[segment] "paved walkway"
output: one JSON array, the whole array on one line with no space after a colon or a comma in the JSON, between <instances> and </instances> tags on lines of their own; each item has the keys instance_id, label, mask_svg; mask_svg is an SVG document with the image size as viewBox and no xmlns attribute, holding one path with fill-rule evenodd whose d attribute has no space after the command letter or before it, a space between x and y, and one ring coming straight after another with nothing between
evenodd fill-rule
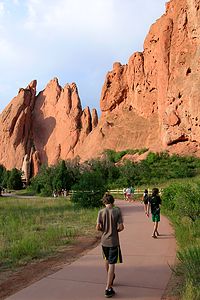
<instances>
[{"instance_id":1,"label":"paved walkway","mask_svg":"<svg viewBox=\"0 0 200 300\"><path fill-rule=\"evenodd\" d=\"M161 236L157 239L151 238L152 226L151 218L148 219L144 214L143 207L140 202L129 203L122 201L117 201L117 205L121 206L124 217L125 230L120 233L120 237L124 263L116 266L116 278L114 288L116 292L115 299L123 299L130 300L134 299L145 300L160 300L163 294L171 274L169 265L173 265L175 258L175 254L176 244L172 229L168 221L165 217L161 217L160 230ZM103 299L104 295L106 276L104 268L104 263L101 256L101 248L98 246L76 261L69 265L64 266L61 270L35 283L12 296L6 299L13 300L96 300Z\"/></svg>"}]
</instances>

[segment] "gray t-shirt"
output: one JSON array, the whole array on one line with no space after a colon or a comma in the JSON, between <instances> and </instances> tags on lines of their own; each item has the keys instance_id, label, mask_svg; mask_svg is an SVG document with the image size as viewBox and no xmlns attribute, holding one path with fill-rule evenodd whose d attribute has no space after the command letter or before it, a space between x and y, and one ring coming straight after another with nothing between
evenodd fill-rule
<instances>
[{"instance_id":1,"label":"gray t-shirt","mask_svg":"<svg viewBox=\"0 0 200 300\"><path fill-rule=\"evenodd\" d=\"M120 208L118 207L114 207L110 208L106 207L105 208L99 211L97 221L98 224L101 224L103 234L102 232L101 242L103 246L108 247L112 247L119 246L119 238L117 229L118 225L123 223L123 220Z\"/></svg>"}]
</instances>

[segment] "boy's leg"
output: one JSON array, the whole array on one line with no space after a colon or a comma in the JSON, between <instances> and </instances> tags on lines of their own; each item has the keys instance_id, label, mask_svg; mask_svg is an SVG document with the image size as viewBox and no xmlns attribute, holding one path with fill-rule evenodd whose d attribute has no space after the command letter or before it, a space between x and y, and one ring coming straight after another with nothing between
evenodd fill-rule
<instances>
[{"instance_id":1,"label":"boy's leg","mask_svg":"<svg viewBox=\"0 0 200 300\"><path fill-rule=\"evenodd\" d=\"M107 278L107 282L106 289L110 289L112 286L112 284L114 276L115 268L115 264L108 264L108 269Z\"/></svg>"},{"instance_id":2,"label":"boy's leg","mask_svg":"<svg viewBox=\"0 0 200 300\"><path fill-rule=\"evenodd\" d=\"M108 274L109 264L108 259L107 261L106 259L105 264L106 271Z\"/></svg>"},{"instance_id":3,"label":"boy's leg","mask_svg":"<svg viewBox=\"0 0 200 300\"><path fill-rule=\"evenodd\" d=\"M155 233L157 234L158 237L160 235L158 231L158 228L159 222L157 222L157 225Z\"/></svg>"},{"instance_id":4,"label":"boy's leg","mask_svg":"<svg viewBox=\"0 0 200 300\"><path fill-rule=\"evenodd\" d=\"M158 227L160 220L160 212L157 217L157 226L156 230L157 236L161 235L158 233Z\"/></svg>"},{"instance_id":5,"label":"boy's leg","mask_svg":"<svg viewBox=\"0 0 200 300\"><path fill-rule=\"evenodd\" d=\"M156 234L158 227L158 223L156 220L154 223L153 233L152 236L155 237L156 235Z\"/></svg>"},{"instance_id":6,"label":"boy's leg","mask_svg":"<svg viewBox=\"0 0 200 300\"><path fill-rule=\"evenodd\" d=\"M107 282L108 280L108 276L110 275L108 275L110 267L109 269L109 266L113 266L111 265L113 264L109 264L108 260L105 261L105 266L107 274ZM115 273L114 271L113 277L111 283L113 283L114 275L115 277ZM114 266L114 270L115 272L115 268ZM112 268L113 267L111 267L111 268ZM112 287L112 284L111 285Z\"/></svg>"}]
</instances>

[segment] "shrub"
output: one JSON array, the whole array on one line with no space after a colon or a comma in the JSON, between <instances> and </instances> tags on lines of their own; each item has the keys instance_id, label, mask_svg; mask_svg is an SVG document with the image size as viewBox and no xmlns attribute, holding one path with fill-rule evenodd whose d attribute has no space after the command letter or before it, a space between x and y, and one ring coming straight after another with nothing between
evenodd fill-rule
<instances>
[{"instance_id":1,"label":"shrub","mask_svg":"<svg viewBox=\"0 0 200 300\"><path fill-rule=\"evenodd\" d=\"M180 184L172 184L164 190L162 197L163 199L163 205L169 210L174 210L177 215L181 217L185 216L190 218L193 222L200 217L200 188L198 185L186 184L188 185Z\"/></svg>"},{"instance_id":2,"label":"shrub","mask_svg":"<svg viewBox=\"0 0 200 300\"><path fill-rule=\"evenodd\" d=\"M128 186L132 185L135 186L135 185L140 183L141 181L141 177L140 168L139 168L137 163L134 163L128 160L123 164L123 165L119 167L120 171L120 179L118 182L124 183L123 186Z\"/></svg>"},{"instance_id":3,"label":"shrub","mask_svg":"<svg viewBox=\"0 0 200 300\"><path fill-rule=\"evenodd\" d=\"M10 189L18 190L22 189L23 185L21 177L22 175L21 171L20 171L15 168L14 169L13 168L9 174L9 176L7 182L7 187Z\"/></svg>"},{"instance_id":4,"label":"shrub","mask_svg":"<svg viewBox=\"0 0 200 300\"><path fill-rule=\"evenodd\" d=\"M4 178L4 175L6 170L4 166L0 164L0 184L1 186Z\"/></svg>"},{"instance_id":5,"label":"shrub","mask_svg":"<svg viewBox=\"0 0 200 300\"><path fill-rule=\"evenodd\" d=\"M133 155L137 153L140 155L144 153L149 150L147 148L143 148L141 149L129 149L116 152L115 150L109 149L105 150L104 153L107 159L111 162L117 163L118 162L122 159L121 158L127 154L129 154Z\"/></svg>"},{"instance_id":6,"label":"shrub","mask_svg":"<svg viewBox=\"0 0 200 300\"><path fill-rule=\"evenodd\" d=\"M103 196L106 191L106 183L100 172L94 171L85 171L81 176L79 182L72 187L74 191L72 195L72 201L76 206L85 208L100 207L102 204L101 200Z\"/></svg>"},{"instance_id":7,"label":"shrub","mask_svg":"<svg viewBox=\"0 0 200 300\"><path fill-rule=\"evenodd\" d=\"M104 153L106 157L110 162L114 162L115 163L119 161L126 153L127 155L127 150L125 150L117 152L116 151L111 149L108 149L104 151Z\"/></svg>"},{"instance_id":8,"label":"shrub","mask_svg":"<svg viewBox=\"0 0 200 300\"><path fill-rule=\"evenodd\" d=\"M175 199L177 192L182 192L183 187L182 184L172 184L163 190L162 196L163 206L164 207L168 210L173 211L175 207L176 203L176 199Z\"/></svg>"},{"instance_id":9,"label":"shrub","mask_svg":"<svg viewBox=\"0 0 200 300\"><path fill-rule=\"evenodd\" d=\"M72 186L78 179L80 175L79 172L79 168L78 163L74 162L76 161L70 161L72 162L62 160L55 166L48 167L44 165L42 167L39 173L35 177L31 179L31 181L29 189L37 194L39 194L43 196L51 196L53 192L53 190L61 191L63 189L70 190Z\"/></svg>"},{"instance_id":10,"label":"shrub","mask_svg":"<svg viewBox=\"0 0 200 300\"><path fill-rule=\"evenodd\" d=\"M30 190L33 191L37 194L39 194L43 196L50 196L52 195L53 187L53 181L54 175L53 168L43 165L39 173L35 177L31 179Z\"/></svg>"}]
</instances>

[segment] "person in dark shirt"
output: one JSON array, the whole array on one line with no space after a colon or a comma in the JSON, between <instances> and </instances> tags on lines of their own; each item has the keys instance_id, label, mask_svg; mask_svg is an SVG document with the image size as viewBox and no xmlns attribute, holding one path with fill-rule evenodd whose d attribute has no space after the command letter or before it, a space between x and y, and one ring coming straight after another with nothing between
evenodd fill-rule
<instances>
[{"instance_id":1,"label":"person in dark shirt","mask_svg":"<svg viewBox=\"0 0 200 300\"><path fill-rule=\"evenodd\" d=\"M124 229L123 220L122 214L120 208L114 206L114 199L112 195L106 194L103 199L103 202L106 208L101 209L98 214L96 229L102 232L101 240L103 256L105 260L105 264L107 273L107 282L106 286L105 295L107 298L114 296L115 292L113 289L113 282L115 278L115 264L119 262L120 264L122 261L122 257L120 247L119 237L118 233Z\"/></svg>"},{"instance_id":2,"label":"person in dark shirt","mask_svg":"<svg viewBox=\"0 0 200 300\"><path fill-rule=\"evenodd\" d=\"M148 190L146 189L145 188L143 195L142 201L144 204L144 210L146 215L147 215L147 211L149 198Z\"/></svg>"},{"instance_id":3,"label":"person in dark shirt","mask_svg":"<svg viewBox=\"0 0 200 300\"><path fill-rule=\"evenodd\" d=\"M159 189L157 188L153 188L152 191L152 195L153 196L149 197L148 203L147 214L149 217L149 210L151 206L152 221L154 222L154 226L152 236L153 238L157 238L158 235L159 237L158 226L158 225L160 221L160 211L161 199L159 195Z\"/></svg>"}]
</instances>

